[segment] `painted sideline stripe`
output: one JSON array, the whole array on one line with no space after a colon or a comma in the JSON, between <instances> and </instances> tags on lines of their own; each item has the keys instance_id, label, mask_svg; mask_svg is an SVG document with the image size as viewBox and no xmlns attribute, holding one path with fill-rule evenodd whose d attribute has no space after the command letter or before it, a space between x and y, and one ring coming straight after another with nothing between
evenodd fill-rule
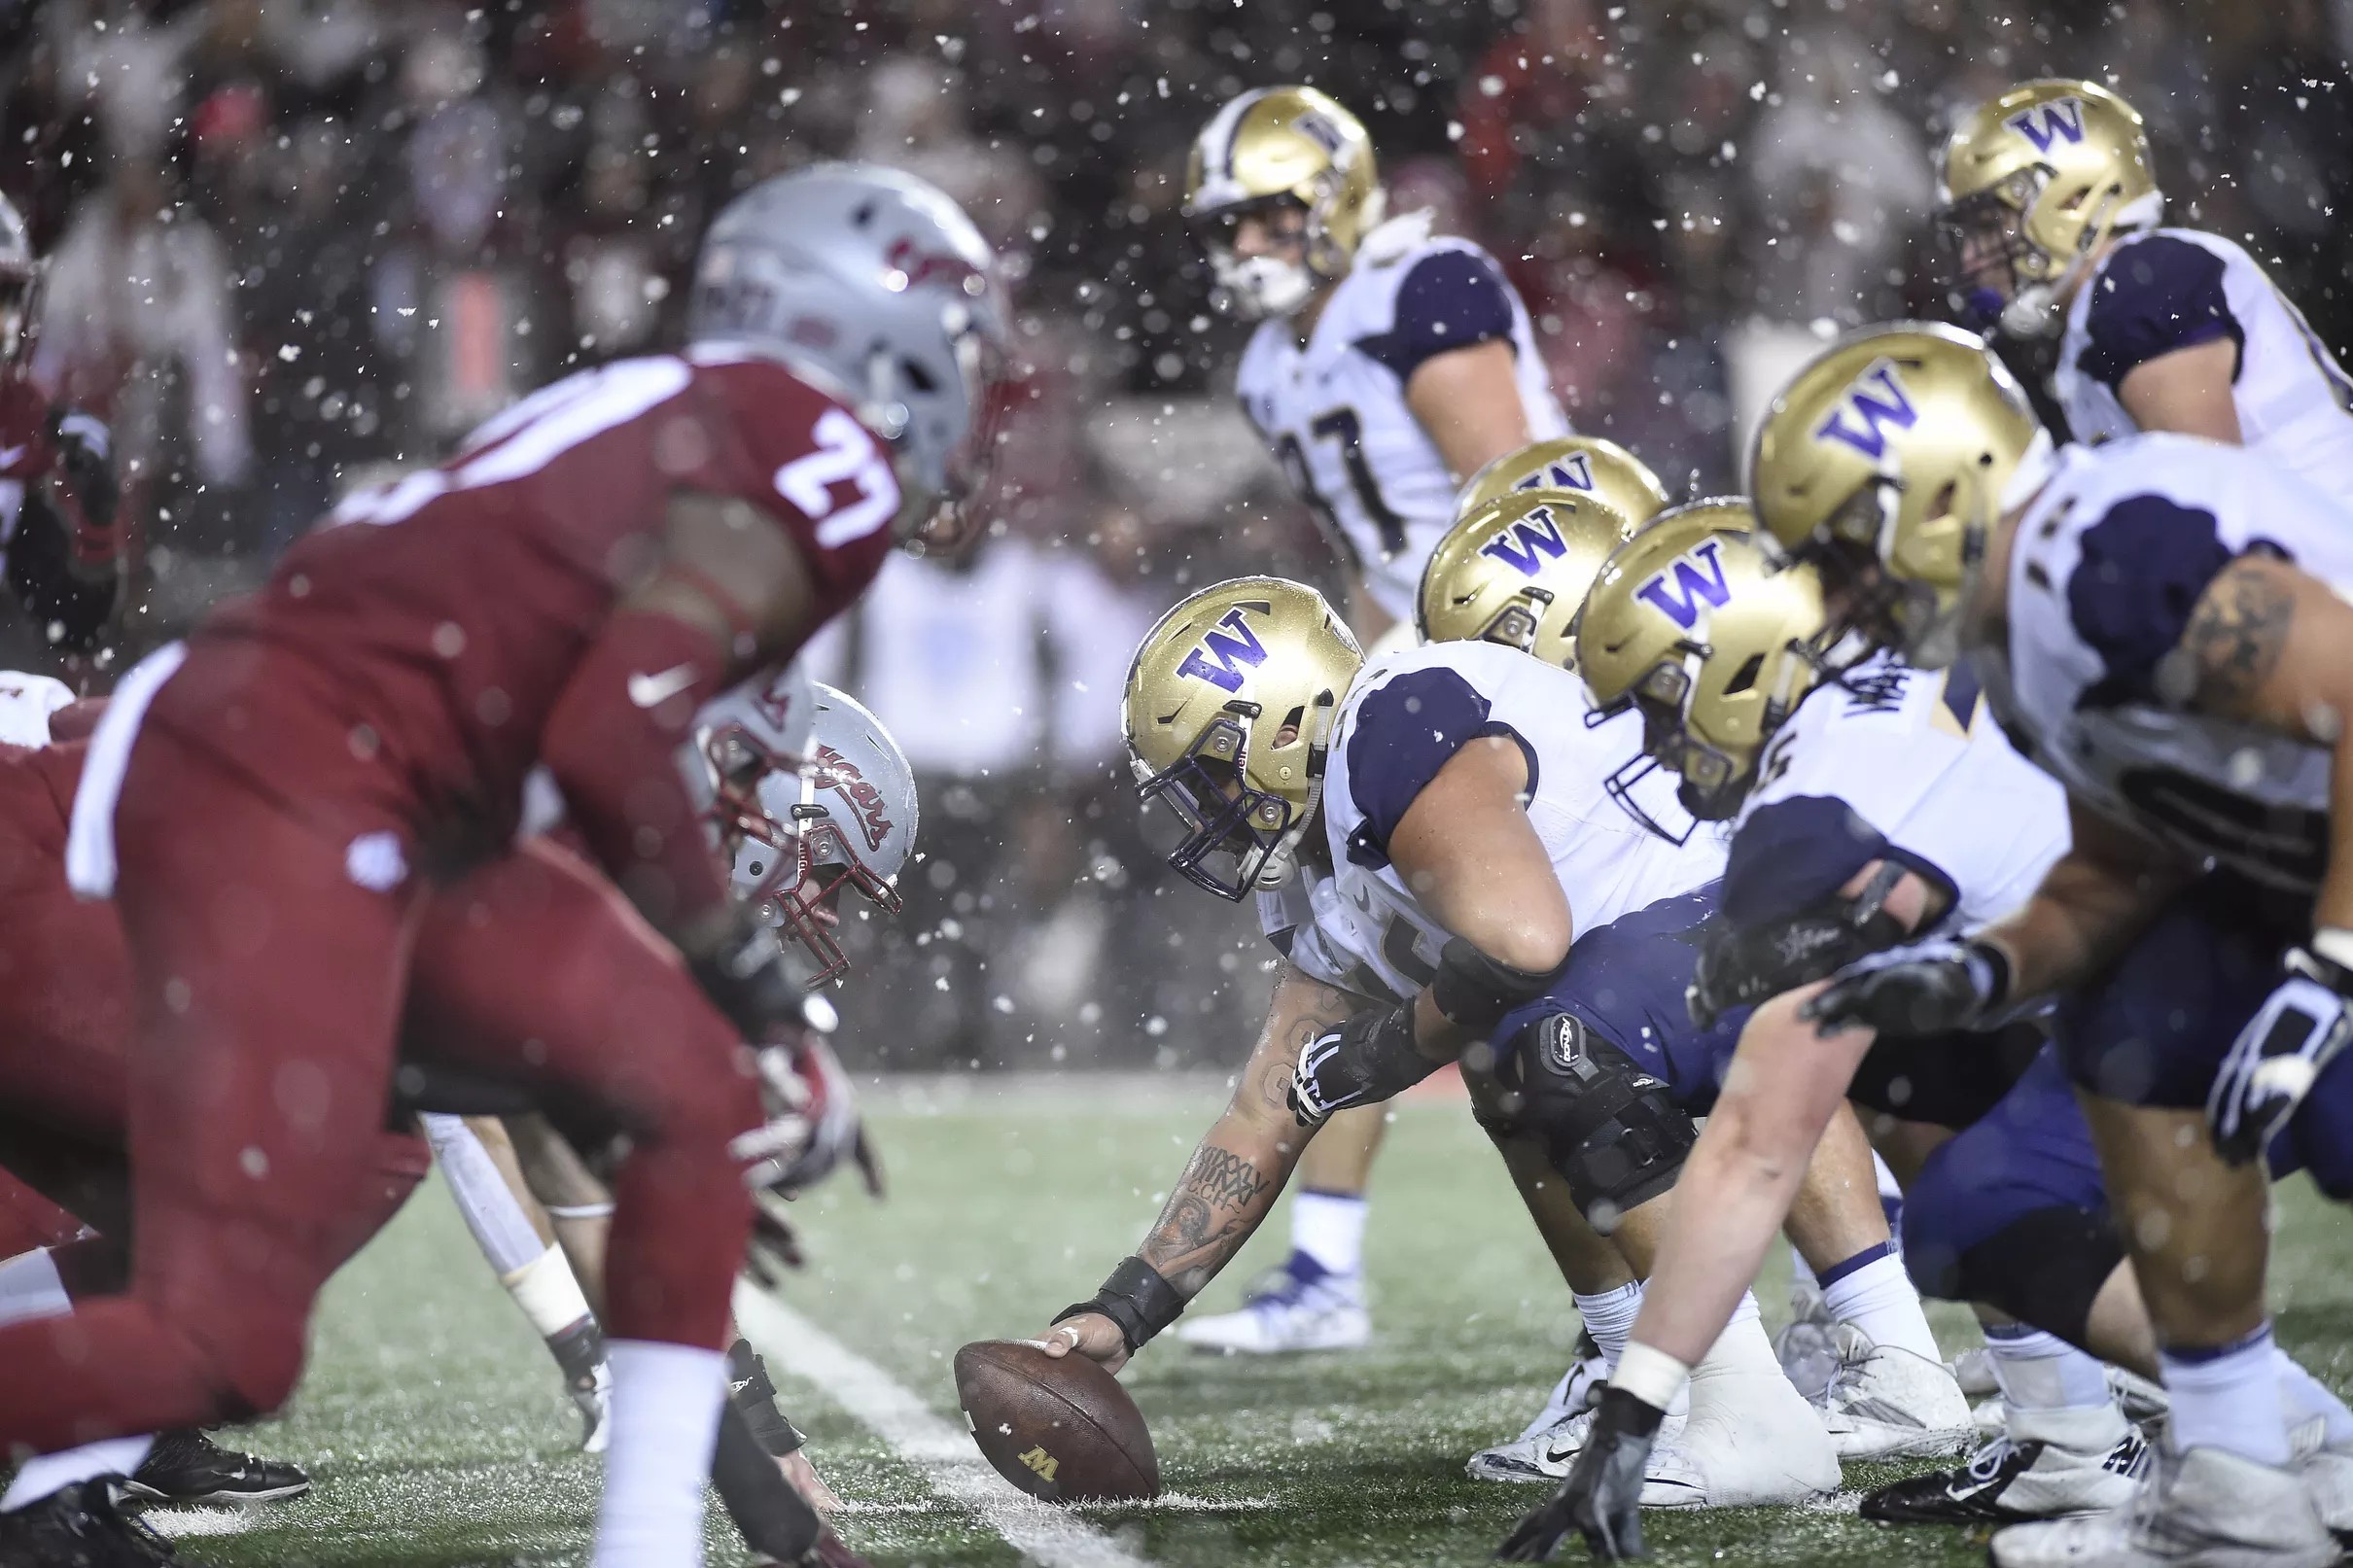
<instances>
[{"instance_id":1,"label":"painted sideline stripe","mask_svg":"<svg viewBox=\"0 0 2353 1568\"><path fill-rule=\"evenodd\" d=\"M939 1415L910 1390L786 1305L747 1285L735 1293L737 1324L759 1350L789 1372L812 1383L921 1471L935 1491L969 1510L1026 1558L1043 1568L1148 1568L1148 1562L1074 1514L1022 1495L988 1465L966 1431Z\"/></svg>"}]
</instances>

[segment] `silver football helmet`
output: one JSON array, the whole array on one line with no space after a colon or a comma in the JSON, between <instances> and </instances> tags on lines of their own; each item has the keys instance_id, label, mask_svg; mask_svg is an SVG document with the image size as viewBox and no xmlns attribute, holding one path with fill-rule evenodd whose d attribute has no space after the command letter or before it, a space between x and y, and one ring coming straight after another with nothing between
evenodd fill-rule
<instances>
[{"instance_id":1,"label":"silver football helmet","mask_svg":"<svg viewBox=\"0 0 2353 1568\"><path fill-rule=\"evenodd\" d=\"M16 207L0 194L0 365L15 364L29 351L37 312L44 264L32 247L28 226Z\"/></svg>"},{"instance_id":2,"label":"silver football helmet","mask_svg":"<svg viewBox=\"0 0 2353 1568\"><path fill-rule=\"evenodd\" d=\"M774 353L830 383L891 449L906 504L896 533L939 548L953 530L955 505L979 483L994 442L992 391L1008 343L1006 314L987 241L947 195L915 176L872 164L821 163L763 182L730 202L713 221L698 259L686 328L690 341L735 340Z\"/></svg>"},{"instance_id":3,"label":"silver football helmet","mask_svg":"<svg viewBox=\"0 0 2353 1568\"><path fill-rule=\"evenodd\" d=\"M817 985L841 979L852 965L834 935L842 892L852 889L888 915L902 908L894 881L910 856L918 825L918 800L910 767L891 734L866 708L834 687L798 680L789 672L777 684L725 710L718 702L705 711L704 753L717 780L715 809L734 889L769 924L800 945L818 964Z\"/></svg>"}]
</instances>

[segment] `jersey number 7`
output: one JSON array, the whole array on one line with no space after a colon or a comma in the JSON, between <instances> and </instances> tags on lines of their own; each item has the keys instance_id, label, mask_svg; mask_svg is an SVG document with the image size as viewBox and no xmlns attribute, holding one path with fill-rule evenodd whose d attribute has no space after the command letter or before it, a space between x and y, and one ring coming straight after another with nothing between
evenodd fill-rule
<instances>
[{"instance_id":1,"label":"jersey number 7","mask_svg":"<svg viewBox=\"0 0 2353 1568\"><path fill-rule=\"evenodd\" d=\"M1384 559L1393 559L1407 547L1406 523L1387 505L1362 450L1362 424L1353 407L1342 405L1317 416L1309 427L1315 436L1339 441L1342 459L1357 504L1378 533ZM1298 492L1347 549L1347 534L1331 505L1317 486L1299 440L1287 433L1277 442L1277 457Z\"/></svg>"}]
</instances>

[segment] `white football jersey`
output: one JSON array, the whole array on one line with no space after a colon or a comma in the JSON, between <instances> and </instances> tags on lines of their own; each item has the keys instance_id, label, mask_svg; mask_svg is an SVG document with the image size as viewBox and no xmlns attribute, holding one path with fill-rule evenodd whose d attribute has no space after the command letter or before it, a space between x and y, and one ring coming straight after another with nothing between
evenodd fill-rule
<instances>
[{"instance_id":1,"label":"white football jersey","mask_svg":"<svg viewBox=\"0 0 2353 1568\"><path fill-rule=\"evenodd\" d=\"M1948 908L1938 929L1973 929L2023 904L2070 844L2064 788L2014 749L1987 709L1970 665L1926 672L1882 655L1809 694L1769 746L1759 763L1759 781L1737 818L1720 907L1733 924L1743 925L1807 907L1832 894L1872 859L1898 859L1942 890Z\"/></svg>"},{"instance_id":2,"label":"white football jersey","mask_svg":"<svg viewBox=\"0 0 2353 1568\"><path fill-rule=\"evenodd\" d=\"M1549 388L1525 306L1492 257L1465 239L1424 237L1425 219L1418 214L1394 220L1367 237L1303 346L1285 319L1263 322L1246 348L1237 375L1237 395L1303 500L1325 525L1375 599L1394 619L1410 622L1422 565L1453 520L1458 484L1405 401L1405 383L1422 360L1493 337L1508 337L1531 440L1565 435L1569 427Z\"/></svg>"},{"instance_id":3,"label":"white football jersey","mask_svg":"<svg viewBox=\"0 0 2353 1568\"><path fill-rule=\"evenodd\" d=\"M2070 306L2053 382L2075 440L2093 443L2137 433L2138 427L2121 403L2118 388L2131 368L2173 350L2226 337L2237 345L2239 360L2232 390L2243 443L2333 494L2353 494L2353 382L2256 261L2230 240L2194 229L2162 228L2123 238L2101 262Z\"/></svg>"},{"instance_id":4,"label":"white football jersey","mask_svg":"<svg viewBox=\"0 0 2353 1568\"><path fill-rule=\"evenodd\" d=\"M2327 862L2331 760L2328 749L2259 727L2183 713L2159 695L2159 665L2180 641L2190 612L2217 572L2252 544L2266 543L2342 594L2353 587L2353 512L2261 453L2160 432L2063 452L2058 470L2019 521L2010 564L2007 645L1981 660L1989 693L2027 741L2032 755L2080 798L2108 816L2198 859L2212 858L2272 888L2309 894Z\"/></svg>"},{"instance_id":5,"label":"white football jersey","mask_svg":"<svg viewBox=\"0 0 2353 1568\"><path fill-rule=\"evenodd\" d=\"M70 688L53 678L19 672L0 672L0 744L38 749L51 744L50 716L77 700Z\"/></svg>"},{"instance_id":6,"label":"white football jersey","mask_svg":"<svg viewBox=\"0 0 2353 1568\"><path fill-rule=\"evenodd\" d=\"M1545 846L1579 936L1664 898L1690 891L1721 877L1725 856L1721 835L1700 829L1679 847L1644 829L1604 790L1604 780L1640 750L1641 720L1631 712L1589 725L1593 704L1581 679L1499 644L1453 642L1400 651L1368 667L1352 684L1336 722L1324 786L1322 824L1333 869L1306 871L1281 891L1260 895L1261 924L1294 963L1313 977L1378 999L1409 999L1430 980L1449 933L1424 911L1390 864L1386 843L1407 809L1455 751L1482 737L1505 737L1522 749L1529 769L1528 816ZM1639 805L1663 822L1690 821L1675 803L1672 778L1655 770L1633 786Z\"/></svg>"}]
</instances>

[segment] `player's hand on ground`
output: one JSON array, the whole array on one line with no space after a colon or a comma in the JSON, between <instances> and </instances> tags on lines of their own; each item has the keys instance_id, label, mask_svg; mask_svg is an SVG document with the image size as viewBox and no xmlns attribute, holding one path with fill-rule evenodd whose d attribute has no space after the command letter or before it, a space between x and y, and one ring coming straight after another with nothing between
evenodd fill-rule
<instances>
[{"instance_id":1,"label":"player's hand on ground","mask_svg":"<svg viewBox=\"0 0 2353 1568\"><path fill-rule=\"evenodd\" d=\"M1851 1028L1869 1028L1887 1036L1912 1037L1984 1028L2004 1000L2008 965L1994 950L1979 942L1931 940L1874 954L1846 965L1798 1010L1800 1018L1815 1023L1824 1035Z\"/></svg>"},{"instance_id":2,"label":"player's hand on ground","mask_svg":"<svg viewBox=\"0 0 2353 1568\"><path fill-rule=\"evenodd\" d=\"M841 1510L841 1501L821 1477L801 1447L776 1458L779 1468L795 1492L822 1516L830 1518Z\"/></svg>"},{"instance_id":3,"label":"player's hand on ground","mask_svg":"<svg viewBox=\"0 0 2353 1568\"><path fill-rule=\"evenodd\" d=\"M2260 1157L2273 1135L2290 1120L2323 1070L2353 1037L2353 972L2298 947L2286 955L2286 975L2237 1035L2210 1089L2206 1111L2218 1151L2231 1164L2244 1165Z\"/></svg>"},{"instance_id":4,"label":"player's hand on ground","mask_svg":"<svg viewBox=\"0 0 2353 1568\"><path fill-rule=\"evenodd\" d=\"M1595 1558L1617 1562L1645 1555L1639 1524L1639 1502L1660 1412L1632 1396L1613 1390L1605 1393L1590 1437L1554 1498L1526 1516L1497 1551L1498 1559L1510 1561L1549 1561L1563 1539L1572 1530L1582 1536Z\"/></svg>"},{"instance_id":5,"label":"player's hand on ground","mask_svg":"<svg viewBox=\"0 0 2353 1568\"><path fill-rule=\"evenodd\" d=\"M1125 1339L1117 1324L1100 1312L1084 1312L1065 1319L1047 1329L1038 1339L1050 1357L1060 1358L1075 1352L1095 1361L1110 1372L1117 1373L1131 1358Z\"/></svg>"}]
</instances>

